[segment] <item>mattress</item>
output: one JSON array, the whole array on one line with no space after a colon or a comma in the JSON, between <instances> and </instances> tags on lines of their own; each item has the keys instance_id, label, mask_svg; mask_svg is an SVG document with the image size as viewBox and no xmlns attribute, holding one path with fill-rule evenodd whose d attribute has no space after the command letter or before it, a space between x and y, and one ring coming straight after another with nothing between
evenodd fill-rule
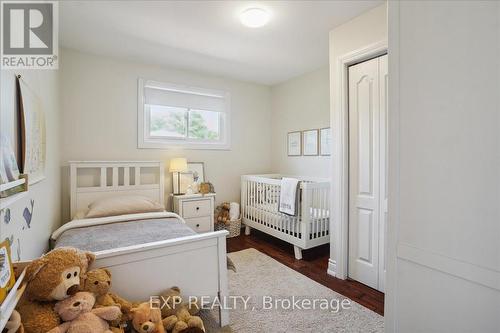
<instances>
[{"instance_id":1,"label":"mattress","mask_svg":"<svg viewBox=\"0 0 500 333\"><path fill-rule=\"evenodd\" d=\"M96 224L84 227L70 228L63 231L55 238L53 236L54 248L68 246L77 248L81 250L94 252L124 247L154 242L194 235L196 234L190 227L185 224L183 220L175 217L162 217L160 218L136 219L125 221L121 221L112 223Z\"/></svg>"},{"instance_id":2,"label":"mattress","mask_svg":"<svg viewBox=\"0 0 500 333\"><path fill-rule=\"evenodd\" d=\"M253 207L266 212L267 213L276 214L282 216L282 214L277 211L277 204L267 203L260 203L262 204L250 205L247 207ZM329 210L317 208L310 207L310 217L314 219L329 218ZM296 217L301 218L301 215Z\"/></svg>"}]
</instances>

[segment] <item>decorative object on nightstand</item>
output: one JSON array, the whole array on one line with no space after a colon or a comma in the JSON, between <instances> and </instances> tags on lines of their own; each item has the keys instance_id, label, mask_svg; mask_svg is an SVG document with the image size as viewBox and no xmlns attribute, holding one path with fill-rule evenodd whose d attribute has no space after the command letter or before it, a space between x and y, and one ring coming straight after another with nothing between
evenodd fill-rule
<instances>
[{"instance_id":1,"label":"decorative object on nightstand","mask_svg":"<svg viewBox=\"0 0 500 333\"><path fill-rule=\"evenodd\" d=\"M174 195L179 195L184 193L181 190L181 173L188 171L187 161L186 158L173 158L170 162L169 170L172 174L173 186L173 191Z\"/></svg>"},{"instance_id":2,"label":"decorative object on nightstand","mask_svg":"<svg viewBox=\"0 0 500 333\"><path fill-rule=\"evenodd\" d=\"M215 190L213 184L209 182L204 182L200 184L199 189L199 193L203 194L214 193L215 193Z\"/></svg>"},{"instance_id":3,"label":"decorative object on nightstand","mask_svg":"<svg viewBox=\"0 0 500 333\"><path fill-rule=\"evenodd\" d=\"M188 171L181 174L181 184L183 177L187 177L190 181L192 178L192 183L188 186L186 190L186 194L196 194L200 192L200 184L205 181L205 177L204 164L203 162L187 162Z\"/></svg>"},{"instance_id":4,"label":"decorative object on nightstand","mask_svg":"<svg viewBox=\"0 0 500 333\"><path fill-rule=\"evenodd\" d=\"M229 231L228 238L239 236L241 232L241 220L239 212L239 204L234 202L224 202L217 207L215 214L215 227L214 227L216 231L221 230L225 230Z\"/></svg>"},{"instance_id":5,"label":"decorative object on nightstand","mask_svg":"<svg viewBox=\"0 0 500 333\"><path fill-rule=\"evenodd\" d=\"M199 233L214 231L214 211L215 193L208 193L210 194L173 195L173 208L174 212L180 215L193 230Z\"/></svg>"}]
</instances>

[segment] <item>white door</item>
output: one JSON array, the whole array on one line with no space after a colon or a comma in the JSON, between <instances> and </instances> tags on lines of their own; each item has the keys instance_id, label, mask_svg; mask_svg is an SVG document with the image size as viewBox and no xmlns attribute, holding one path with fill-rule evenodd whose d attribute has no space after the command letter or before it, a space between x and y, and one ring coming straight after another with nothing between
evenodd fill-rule
<instances>
[{"instance_id":1,"label":"white door","mask_svg":"<svg viewBox=\"0 0 500 333\"><path fill-rule=\"evenodd\" d=\"M386 104L384 95L386 90L383 76L380 67L387 64L386 56L374 59L349 67L349 254L348 273L349 277L377 289L383 289L384 250L385 206L385 147L386 137L385 130Z\"/></svg>"}]
</instances>

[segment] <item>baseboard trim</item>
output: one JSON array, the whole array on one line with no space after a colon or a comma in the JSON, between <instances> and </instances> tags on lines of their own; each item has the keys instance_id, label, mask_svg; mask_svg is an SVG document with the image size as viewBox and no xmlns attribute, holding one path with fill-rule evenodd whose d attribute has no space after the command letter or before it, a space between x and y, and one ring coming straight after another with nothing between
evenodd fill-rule
<instances>
[{"instance_id":1,"label":"baseboard trim","mask_svg":"<svg viewBox=\"0 0 500 333\"><path fill-rule=\"evenodd\" d=\"M333 276L333 277L337 277L336 273L337 269L336 261L330 258L328 261L328 265L327 274Z\"/></svg>"},{"instance_id":2,"label":"baseboard trim","mask_svg":"<svg viewBox=\"0 0 500 333\"><path fill-rule=\"evenodd\" d=\"M453 258L445 256L441 254L418 248L408 244L400 243L397 248L397 257L423 266L455 276L469 281L478 284L500 291L500 272L493 269L476 265Z\"/></svg>"}]
</instances>

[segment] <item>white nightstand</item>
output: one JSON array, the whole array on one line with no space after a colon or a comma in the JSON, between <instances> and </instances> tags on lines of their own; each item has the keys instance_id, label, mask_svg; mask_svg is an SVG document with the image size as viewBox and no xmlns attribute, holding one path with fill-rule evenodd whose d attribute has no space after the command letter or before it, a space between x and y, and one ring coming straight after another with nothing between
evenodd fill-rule
<instances>
[{"instance_id":1,"label":"white nightstand","mask_svg":"<svg viewBox=\"0 0 500 333\"><path fill-rule=\"evenodd\" d=\"M215 193L211 193L203 195L201 194L181 195L172 195L173 199L173 211L185 219L187 225L188 225L195 231L199 233L214 231L214 217Z\"/></svg>"}]
</instances>

